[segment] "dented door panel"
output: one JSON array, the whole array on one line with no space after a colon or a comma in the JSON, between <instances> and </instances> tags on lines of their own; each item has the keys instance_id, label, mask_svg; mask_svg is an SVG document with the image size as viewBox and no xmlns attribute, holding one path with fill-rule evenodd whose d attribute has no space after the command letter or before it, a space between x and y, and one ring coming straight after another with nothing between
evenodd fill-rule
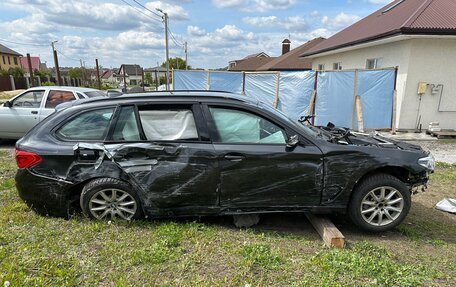
<instances>
[{"instance_id":1,"label":"dented door panel","mask_svg":"<svg viewBox=\"0 0 456 287\"><path fill-rule=\"evenodd\" d=\"M273 145L213 144L219 157L221 176L221 207L226 210L245 208L255 209L281 207L301 207L319 205L322 186L323 164L321 151L315 146L297 147L289 150L283 145ZM225 155L237 155L244 157L241 159L231 158Z\"/></svg>"},{"instance_id":2,"label":"dented door panel","mask_svg":"<svg viewBox=\"0 0 456 287\"><path fill-rule=\"evenodd\" d=\"M212 145L208 143L176 143L164 142L162 143L137 143L117 145L105 145L106 150L111 154L112 159L139 187L139 195L143 199L145 208L152 213L158 212L155 208L162 209L160 212L164 212L168 209L176 209L171 212L177 214L196 208L212 210L216 206L218 201L217 188L219 179L217 161Z\"/></svg>"}]
</instances>

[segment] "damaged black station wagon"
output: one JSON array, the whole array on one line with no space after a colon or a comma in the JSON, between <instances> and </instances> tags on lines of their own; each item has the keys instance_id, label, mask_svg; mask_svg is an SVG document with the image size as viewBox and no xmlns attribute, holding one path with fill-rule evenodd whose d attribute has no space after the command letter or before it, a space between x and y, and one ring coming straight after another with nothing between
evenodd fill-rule
<instances>
[{"instance_id":1,"label":"damaged black station wagon","mask_svg":"<svg viewBox=\"0 0 456 287\"><path fill-rule=\"evenodd\" d=\"M19 169L16 176L16 184L21 198L38 213L56 216L67 216L80 207L85 215L97 219L110 219L114 217L129 220L144 217L153 217L217 215L280 212L347 213L354 223L365 230L382 231L394 227L405 218L410 208L412 190L426 184L434 165L434 158L418 146L395 141L378 136L356 133L346 129L333 127L309 127L300 122L289 119L280 112L261 103L251 101L242 96L219 92L178 91L121 96L116 98L80 100L58 107L57 111L37 126L16 144L16 158Z\"/></svg>"}]
</instances>

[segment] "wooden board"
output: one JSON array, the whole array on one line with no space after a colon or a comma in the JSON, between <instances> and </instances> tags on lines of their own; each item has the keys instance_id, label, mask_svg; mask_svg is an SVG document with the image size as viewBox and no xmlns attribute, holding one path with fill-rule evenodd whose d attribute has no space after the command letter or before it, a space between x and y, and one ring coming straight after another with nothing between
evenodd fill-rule
<instances>
[{"instance_id":1,"label":"wooden board","mask_svg":"<svg viewBox=\"0 0 456 287\"><path fill-rule=\"evenodd\" d=\"M361 100L359 96L357 95L355 98L356 111L357 117L358 131L360 132L364 132L363 121L363 116Z\"/></svg>"},{"instance_id":2,"label":"wooden board","mask_svg":"<svg viewBox=\"0 0 456 287\"><path fill-rule=\"evenodd\" d=\"M437 139L446 138L450 137L451 138L456 137L456 131L447 131L443 130L441 131L430 131L430 134L433 136L439 138Z\"/></svg>"},{"instance_id":3,"label":"wooden board","mask_svg":"<svg viewBox=\"0 0 456 287\"><path fill-rule=\"evenodd\" d=\"M343 248L345 244L345 238L341 232L337 228L330 220L324 217L316 216L310 213L306 213L306 216L323 240L326 246L330 247Z\"/></svg>"},{"instance_id":4,"label":"wooden board","mask_svg":"<svg viewBox=\"0 0 456 287\"><path fill-rule=\"evenodd\" d=\"M395 135L396 133L396 121L397 107L396 109L397 103L397 90L394 90L393 97L393 101L392 118L392 125L391 134Z\"/></svg>"}]
</instances>

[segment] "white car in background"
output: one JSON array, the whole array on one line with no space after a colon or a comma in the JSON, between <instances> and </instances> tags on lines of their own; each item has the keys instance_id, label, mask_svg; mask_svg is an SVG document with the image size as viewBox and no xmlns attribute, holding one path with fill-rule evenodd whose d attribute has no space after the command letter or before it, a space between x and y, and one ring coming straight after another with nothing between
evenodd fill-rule
<instances>
[{"instance_id":1,"label":"white car in background","mask_svg":"<svg viewBox=\"0 0 456 287\"><path fill-rule=\"evenodd\" d=\"M29 89L7 101L0 104L0 139L19 139L37 124L45 118L54 112L56 106L60 104L78 99L91 98L95 97L106 96L105 92L95 89L76 87L54 86L47 86L43 87L36 87Z\"/></svg>"}]
</instances>

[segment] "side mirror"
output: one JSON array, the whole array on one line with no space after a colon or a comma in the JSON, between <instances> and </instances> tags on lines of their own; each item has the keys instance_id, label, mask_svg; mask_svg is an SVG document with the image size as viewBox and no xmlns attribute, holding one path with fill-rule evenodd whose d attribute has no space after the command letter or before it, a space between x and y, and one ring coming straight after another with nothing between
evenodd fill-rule
<instances>
[{"instance_id":1,"label":"side mirror","mask_svg":"<svg viewBox=\"0 0 456 287\"><path fill-rule=\"evenodd\" d=\"M12 107L12 103L9 101L7 101L3 103L3 106L6 107L11 108Z\"/></svg>"},{"instance_id":2,"label":"side mirror","mask_svg":"<svg viewBox=\"0 0 456 287\"><path fill-rule=\"evenodd\" d=\"M299 137L296 133L295 135L289 137L287 141L286 146L289 148L295 147L299 142Z\"/></svg>"}]
</instances>

